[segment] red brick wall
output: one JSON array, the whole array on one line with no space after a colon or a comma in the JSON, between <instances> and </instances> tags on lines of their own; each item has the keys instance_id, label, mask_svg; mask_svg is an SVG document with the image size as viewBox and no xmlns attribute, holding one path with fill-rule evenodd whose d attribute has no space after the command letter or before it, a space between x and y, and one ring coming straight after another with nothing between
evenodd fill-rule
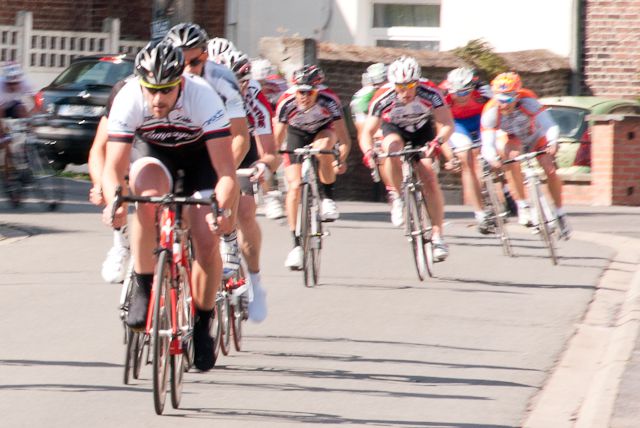
<instances>
[{"instance_id":1,"label":"red brick wall","mask_svg":"<svg viewBox=\"0 0 640 428\"><path fill-rule=\"evenodd\" d=\"M587 93L598 95L631 98L640 97L640 1L587 0L585 9L584 62L584 85Z\"/></svg>"},{"instance_id":2,"label":"red brick wall","mask_svg":"<svg viewBox=\"0 0 640 428\"><path fill-rule=\"evenodd\" d=\"M34 29L49 30L92 31L101 31L103 20L108 17L120 18L121 22L121 34L123 38L136 39L148 39L150 35L150 26L152 6L152 1L148 0L85 0L81 1L71 0L39 0L7 1L3 0L0 9L0 25L15 25L16 15L21 10L33 12ZM225 0L193 0L194 10L194 21L203 26L210 35L224 35Z\"/></svg>"}]
</instances>

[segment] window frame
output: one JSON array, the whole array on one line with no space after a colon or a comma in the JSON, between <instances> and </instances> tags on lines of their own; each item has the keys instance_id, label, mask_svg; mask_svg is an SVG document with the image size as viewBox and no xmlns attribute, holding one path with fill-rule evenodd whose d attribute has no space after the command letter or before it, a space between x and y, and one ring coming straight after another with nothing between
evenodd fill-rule
<instances>
[{"instance_id":1,"label":"window frame","mask_svg":"<svg viewBox=\"0 0 640 428\"><path fill-rule=\"evenodd\" d=\"M402 41L421 41L436 42L440 45L442 41L442 27L408 27L404 26L382 27L374 27L373 17L375 4L419 5L436 5L442 7L442 0L370 0L371 19L369 24L371 45L376 46L379 40Z\"/></svg>"}]
</instances>

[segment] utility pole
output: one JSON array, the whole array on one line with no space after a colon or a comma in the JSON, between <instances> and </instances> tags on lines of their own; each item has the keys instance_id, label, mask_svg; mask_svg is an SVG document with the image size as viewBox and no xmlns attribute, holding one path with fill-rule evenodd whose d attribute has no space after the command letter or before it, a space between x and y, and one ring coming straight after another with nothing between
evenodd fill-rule
<instances>
[{"instance_id":1,"label":"utility pole","mask_svg":"<svg viewBox=\"0 0 640 428\"><path fill-rule=\"evenodd\" d=\"M161 40L172 26L182 22L189 22L193 20L193 0L153 0L151 27L151 41L157 41Z\"/></svg>"}]
</instances>

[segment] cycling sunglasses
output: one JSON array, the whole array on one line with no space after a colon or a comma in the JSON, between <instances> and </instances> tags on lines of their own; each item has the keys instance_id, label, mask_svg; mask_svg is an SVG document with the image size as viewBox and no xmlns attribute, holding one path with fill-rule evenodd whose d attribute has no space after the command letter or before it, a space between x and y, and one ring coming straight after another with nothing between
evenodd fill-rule
<instances>
[{"instance_id":1,"label":"cycling sunglasses","mask_svg":"<svg viewBox=\"0 0 640 428\"><path fill-rule=\"evenodd\" d=\"M193 67L197 66L201 64L205 61L204 56L204 52L202 53L193 59L188 62L187 61L187 65Z\"/></svg>"},{"instance_id":2,"label":"cycling sunglasses","mask_svg":"<svg viewBox=\"0 0 640 428\"><path fill-rule=\"evenodd\" d=\"M149 83L142 83L142 86L144 86L150 94L154 95L158 93L158 92L162 94L168 94L176 87L180 84L180 80L178 80L170 84L158 86L147 84Z\"/></svg>"},{"instance_id":3,"label":"cycling sunglasses","mask_svg":"<svg viewBox=\"0 0 640 428\"><path fill-rule=\"evenodd\" d=\"M517 98L517 93L502 93L504 94L500 94L496 95L496 99L502 104L508 104L514 102Z\"/></svg>"},{"instance_id":4,"label":"cycling sunglasses","mask_svg":"<svg viewBox=\"0 0 640 428\"><path fill-rule=\"evenodd\" d=\"M318 91L316 89L312 89L310 90L298 90L297 92L302 95L305 96L309 96L314 94Z\"/></svg>"},{"instance_id":5,"label":"cycling sunglasses","mask_svg":"<svg viewBox=\"0 0 640 428\"><path fill-rule=\"evenodd\" d=\"M417 81L414 81L410 82L402 84L396 83L395 86L396 89L411 89L416 87L418 83Z\"/></svg>"},{"instance_id":6,"label":"cycling sunglasses","mask_svg":"<svg viewBox=\"0 0 640 428\"><path fill-rule=\"evenodd\" d=\"M467 90L462 90L454 92L455 95L459 97L461 97L469 95L472 91L472 89L465 89Z\"/></svg>"}]
</instances>

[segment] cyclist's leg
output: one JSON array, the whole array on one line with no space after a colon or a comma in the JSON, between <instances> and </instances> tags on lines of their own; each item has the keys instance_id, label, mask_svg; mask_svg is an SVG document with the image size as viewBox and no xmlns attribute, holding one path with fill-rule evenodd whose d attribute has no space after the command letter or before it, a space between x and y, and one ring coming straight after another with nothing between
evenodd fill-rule
<instances>
[{"instance_id":1,"label":"cyclist's leg","mask_svg":"<svg viewBox=\"0 0 640 428\"><path fill-rule=\"evenodd\" d=\"M462 126L456 123L456 130L448 142L455 151L456 149L463 150L455 155L460 163L463 189L466 199L470 201L476 214L476 218L480 221L484 218L484 213L482 203L482 198L480 182L477 172L475 157L473 151L468 149L473 143L470 133Z\"/></svg>"},{"instance_id":2,"label":"cyclist's leg","mask_svg":"<svg viewBox=\"0 0 640 428\"><path fill-rule=\"evenodd\" d=\"M134 281L135 285L128 313L127 324L133 328L141 328L145 325L155 265L155 258L153 252L156 246L155 207L149 204L138 204L130 224L131 228L130 244L134 262ZM147 196L167 193L172 188L172 177L166 166L158 158L146 156L137 159L131 166L130 181L131 190L134 194Z\"/></svg>"},{"instance_id":3,"label":"cyclist's leg","mask_svg":"<svg viewBox=\"0 0 640 428\"><path fill-rule=\"evenodd\" d=\"M504 168L505 176L510 190L518 208L518 221L521 225L530 226L533 224L531 217L530 209L525 190L523 174L520 163L517 162L506 165ZM503 148L497 151L503 159L512 159L523 153L523 148L519 139L515 137L510 137L505 133L499 133L499 142L504 143Z\"/></svg>"},{"instance_id":4,"label":"cyclist's leg","mask_svg":"<svg viewBox=\"0 0 640 428\"><path fill-rule=\"evenodd\" d=\"M302 249L300 245L300 239L296 234L296 226L301 189L301 160L298 156L291 154L285 154L283 157L284 173L288 189L285 201L288 224L293 240L293 248L286 258L285 266L298 269L302 267ZM313 139L313 135L289 126L286 146L286 150L294 150L305 146L311 143Z\"/></svg>"},{"instance_id":5,"label":"cyclist's leg","mask_svg":"<svg viewBox=\"0 0 640 428\"><path fill-rule=\"evenodd\" d=\"M422 158L417 169L421 179L427 203L427 207L432 223L434 240L443 236L444 206L444 197L438 179L437 175L433 167L433 160L430 158Z\"/></svg>"},{"instance_id":6,"label":"cyclist's leg","mask_svg":"<svg viewBox=\"0 0 640 428\"><path fill-rule=\"evenodd\" d=\"M336 179L336 174L333 165L335 158L331 155L316 155L319 165L318 172L319 178L321 183L329 185L334 183ZM326 128L321 130L314 136L313 143L314 148L325 150L331 150L335 146L337 139L335 132L330 128Z\"/></svg>"}]
</instances>

